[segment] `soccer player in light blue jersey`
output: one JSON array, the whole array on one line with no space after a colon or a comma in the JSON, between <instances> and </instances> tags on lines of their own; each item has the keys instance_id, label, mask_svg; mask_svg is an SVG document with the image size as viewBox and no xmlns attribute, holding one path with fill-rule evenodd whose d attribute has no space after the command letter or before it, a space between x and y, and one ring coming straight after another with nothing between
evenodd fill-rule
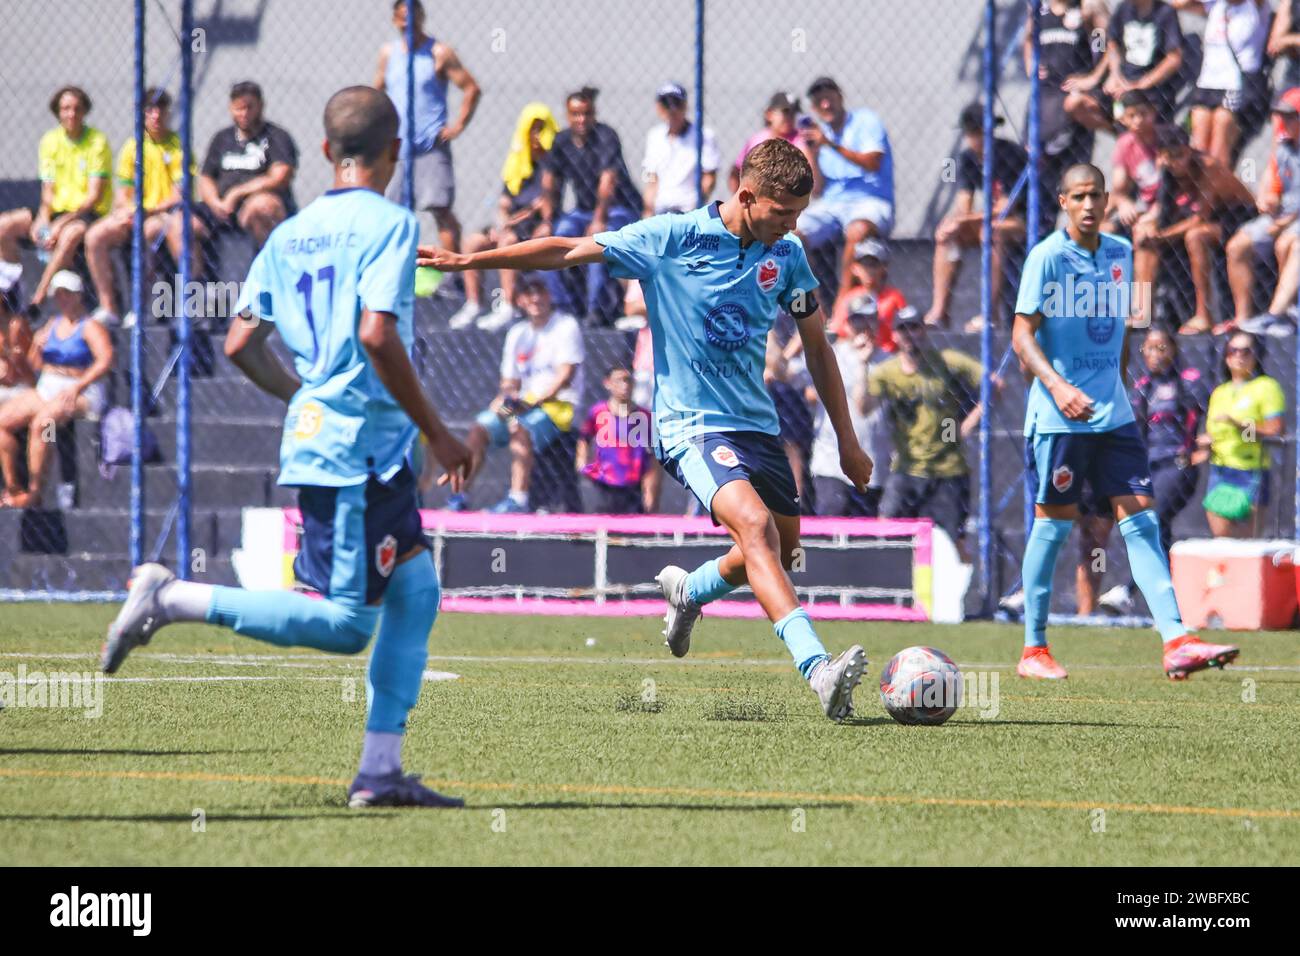
<instances>
[{"instance_id":1,"label":"soccer player in light blue jersey","mask_svg":"<svg viewBox=\"0 0 1300 956\"><path fill-rule=\"evenodd\" d=\"M457 489L473 464L469 450L447 430L425 395L410 361L417 228L413 214L381 196L398 160L398 115L385 94L367 87L350 87L335 94L325 108L325 152L334 167L334 187L274 230L251 267L225 347L226 353L256 386L288 402L278 483L297 487L304 531L294 575L321 598L280 591L253 591L181 581L159 564L144 564L133 571L129 596L109 630L102 657L103 671L113 674L135 646L146 644L166 623L205 621L272 644L354 654L365 649L379 624L367 674L367 720L359 771L349 790L349 806L461 806L463 801L436 793L402 771L400 751L408 713L417 701L441 589L422 532L409 453L418 430ZM274 329L293 355L294 370L286 369L267 346Z\"/></svg>"},{"instance_id":2,"label":"soccer player in light blue jersey","mask_svg":"<svg viewBox=\"0 0 1300 956\"><path fill-rule=\"evenodd\" d=\"M858 490L866 489L873 464L856 440L839 371L814 294L816 283L793 227L810 198L814 175L802 151L780 138L757 145L744 159L737 191L729 199L683 214L664 214L586 238L549 237L467 255L422 246L417 263L446 271L474 269L557 269L603 262L615 277L641 281L654 351L656 453L665 470L692 492L736 543L727 553L690 573L669 565L657 577L668 604L665 635L673 655L684 656L702 606L748 583L830 718L840 720L852 713L852 694L867 666L862 647L855 645L834 659L825 650L786 573L799 543L799 508L794 480L780 440L777 413L762 381L768 332L782 308L797 319L810 373L839 442L841 469Z\"/></svg>"},{"instance_id":3,"label":"soccer player in light blue jersey","mask_svg":"<svg viewBox=\"0 0 1300 956\"><path fill-rule=\"evenodd\" d=\"M1238 647L1203 643L1183 625L1153 504L1148 458L1125 387L1126 337L1130 313L1145 319L1149 312L1131 292L1133 258L1130 242L1099 231L1107 204L1104 176L1097 167L1082 163L1067 170L1060 181L1059 201L1070 223L1038 243L1027 256L1021 279L1013 331L1013 346L1023 365L1034 377L1025 420L1027 470L1035 492L1035 516L1023 557L1025 647L1017 671L1023 677L1060 680L1068 675L1051 654L1045 635L1056 556L1077 518L1083 484L1111 500L1124 539L1134 579L1146 599L1164 642L1163 669L1175 681L1208 667L1220 667L1238 657Z\"/></svg>"}]
</instances>

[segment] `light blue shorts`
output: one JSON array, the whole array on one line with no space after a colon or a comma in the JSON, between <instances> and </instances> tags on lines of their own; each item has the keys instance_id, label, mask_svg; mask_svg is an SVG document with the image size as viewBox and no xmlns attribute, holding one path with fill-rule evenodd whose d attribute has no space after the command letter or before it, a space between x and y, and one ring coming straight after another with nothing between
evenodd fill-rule
<instances>
[{"instance_id":1,"label":"light blue shorts","mask_svg":"<svg viewBox=\"0 0 1300 956\"><path fill-rule=\"evenodd\" d=\"M797 226L804 239L805 245L814 247L833 241L842 236L850 223L859 220L869 221L875 226L881 236L887 238L892 230L894 215L893 205L884 199L866 196L836 200L816 199L806 208L799 218Z\"/></svg>"},{"instance_id":2,"label":"light blue shorts","mask_svg":"<svg viewBox=\"0 0 1300 956\"><path fill-rule=\"evenodd\" d=\"M542 451L560 436L560 430L542 408L536 407L517 417L516 420L528 433L535 451ZM504 419L490 410L485 410L476 417L476 422L484 428L489 437L490 447L496 448L508 446L509 442L509 434L508 419Z\"/></svg>"}]
</instances>

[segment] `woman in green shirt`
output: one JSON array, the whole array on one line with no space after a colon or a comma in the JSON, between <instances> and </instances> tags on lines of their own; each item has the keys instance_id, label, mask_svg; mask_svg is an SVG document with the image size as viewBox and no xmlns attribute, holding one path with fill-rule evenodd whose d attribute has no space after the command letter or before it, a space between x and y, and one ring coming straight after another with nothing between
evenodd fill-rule
<instances>
[{"instance_id":1,"label":"woman in green shirt","mask_svg":"<svg viewBox=\"0 0 1300 956\"><path fill-rule=\"evenodd\" d=\"M1264 438L1281 436L1284 427L1285 395L1276 380L1262 373L1263 343L1246 332L1234 332L1228 339L1220 369L1225 380L1211 394L1206 416L1206 432L1199 437L1194 464L1209 459L1211 467L1208 487L1203 503L1212 534L1216 537L1256 537L1259 507L1268 503L1270 457L1264 446Z\"/></svg>"}]
</instances>

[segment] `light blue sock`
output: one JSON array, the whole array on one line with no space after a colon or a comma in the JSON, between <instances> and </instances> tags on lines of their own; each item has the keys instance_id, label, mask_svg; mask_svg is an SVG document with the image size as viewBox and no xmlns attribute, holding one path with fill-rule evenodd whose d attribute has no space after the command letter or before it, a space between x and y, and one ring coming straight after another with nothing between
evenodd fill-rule
<instances>
[{"instance_id":1,"label":"light blue sock","mask_svg":"<svg viewBox=\"0 0 1300 956\"><path fill-rule=\"evenodd\" d=\"M829 659L829 655L814 631L812 621L806 610L798 607L774 624L774 629L777 635L786 645L793 658L800 673L805 679L809 677L813 669L819 662Z\"/></svg>"},{"instance_id":2,"label":"light blue sock","mask_svg":"<svg viewBox=\"0 0 1300 956\"><path fill-rule=\"evenodd\" d=\"M207 622L230 628L242 635L281 646L304 646L335 653L356 654L363 650L369 642L379 615L379 607L358 606L327 599L316 599L300 593L279 591L250 591L239 588L219 586L214 588L206 617Z\"/></svg>"},{"instance_id":3,"label":"light blue sock","mask_svg":"<svg viewBox=\"0 0 1300 956\"><path fill-rule=\"evenodd\" d=\"M1049 610L1053 575L1058 554L1073 526L1072 520L1035 517L1024 554L1022 577L1025 601L1024 610L1025 642L1026 647L1042 647L1047 645L1046 626Z\"/></svg>"},{"instance_id":4,"label":"light blue sock","mask_svg":"<svg viewBox=\"0 0 1300 956\"><path fill-rule=\"evenodd\" d=\"M395 568L384 596L379 631L371 656L367 676L368 711L366 729L368 733L401 734L405 731L408 712L414 707L419 697L427 655L429 635L438 612L440 588L431 555L424 551Z\"/></svg>"},{"instance_id":5,"label":"light blue sock","mask_svg":"<svg viewBox=\"0 0 1300 956\"><path fill-rule=\"evenodd\" d=\"M737 586L726 582L720 572L720 558L706 562L688 575L686 582L687 595L696 604L703 605L716 600L735 590Z\"/></svg>"},{"instance_id":6,"label":"light blue sock","mask_svg":"<svg viewBox=\"0 0 1300 956\"><path fill-rule=\"evenodd\" d=\"M1158 518L1153 510L1147 509L1122 519L1118 525L1125 542L1133 578L1144 597L1165 643L1189 633L1182 621L1170 573L1168 561L1161 544Z\"/></svg>"}]
</instances>

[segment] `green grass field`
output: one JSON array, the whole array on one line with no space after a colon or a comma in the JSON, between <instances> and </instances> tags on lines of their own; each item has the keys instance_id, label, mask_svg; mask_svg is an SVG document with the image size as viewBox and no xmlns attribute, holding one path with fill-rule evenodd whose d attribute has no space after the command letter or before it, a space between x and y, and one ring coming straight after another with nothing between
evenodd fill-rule
<instances>
[{"instance_id":1,"label":"green grass field","mask_svg":"<svg viewBox=\"0 0 1300 956\"><path fill-rule=\"evenodd\" d=\"M464 811L349 811L343 794L355 768L364 716L364 660L284 651L202 626L166 629L103 687L103 716L88 720L81 710L11 706L0 712L0 840L6 862L34 864L1090 864L1243 865L1294 863L1300 850L1300 781L1295 732L1300 716L1300 635L1245 634L1241 667L1172 685L1158 669L1158 639L1149 632L1087 629L1053 632L1054 649L1073 674L1063 684L1030 684L1014 677L1020 631L1011 626L823 625L822 635L833 651L859 640L872 660L850 724L827 722L766 624L704 619L686 662L669 658L655 621L444 616L434 630L429 669L459 674L459 679L426 683L405 750L408 768L469 802ZM909 644L934 644L969 669L999 674L996 716L965 708L941 728L898 726L884 714L877 691L879 670L890 655ZM91 671L111 607L7 606L0 610L0 671Z\"/></svg>"}]
</instances>

